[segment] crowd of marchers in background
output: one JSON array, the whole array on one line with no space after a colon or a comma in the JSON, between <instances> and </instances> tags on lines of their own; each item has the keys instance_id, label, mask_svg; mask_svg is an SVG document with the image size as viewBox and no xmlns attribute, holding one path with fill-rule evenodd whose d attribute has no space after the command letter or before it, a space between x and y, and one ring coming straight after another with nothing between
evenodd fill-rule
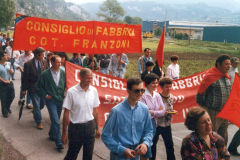
<instances>
[{"instance_id":1,"label":"crowd of marchers in background","mask_svg":"<svg viewBox=\"0 0 240 160\"><path fill-rule=\"evenodd\" d=\"M110 160L137 159L146 159L155 160L157 151L156 145L161 134L164 142L168 160L173 160L175 159L171 128L172 120L177 111L173 109L173 96L171 93L173 80L179 79L179 75L180 71L178 63L179 56L174 55L170 57L172 62L167 68L167 74L163 72L162 68L158 66L157 60L153 63L150 48L144 49L144 55L139 58L137 66L138 77L131 77L127 79L127 90L128 96L111 110L101 134L98 124L98 107L100 103L98 92L96 88L91 85L93 77L92 71L96 71L119 78L123 78L129 62L126 54L103 54L95 55L91 54L75 53L68 61L68 55L64 52L50 52L41 47L37 47L34 51L27 50L23 51L12 51L13 41L10 36L0 35L1 46L0 57L0 89L1 109L3 117L7 118L12 112L10 107L15 97L14 82L13 84L15 70L21 71L21 83L18 103L21 105L26 96L26 109L32 109L33 118L36 123L36 129L43 130L41 111L46 104L50 117L51 125L48 134L50 140L54 141L58 151L60 152L68 142L68 152L64 159L69 160L77 159L78 153L83 145L83 159L88 160L92 159L95 138L100 138L110 151ZM196 96L196 102L201 106L192 108L186 115L185 124L187 128L193 132L185 137L182 143L181 151L182 159L204 159L208 160L219 159L230 159L230 154L240 156L236 149L240 143L240 129L235 135L228 148L226 146L228 140L227 135L228 121L221 118L215 118L225 104L229 96L239 61L235 56L231 58L227 55L222 55L217 58L215 66L208 71L203 79ZM79 73L80 83L66 91L65 76L65 62L67 61L83 67ZM60 118L62 110L64 108L62 133L60 130ZM155 92L159 84L162 90L160 93Z\"/></svg>"}]
</instances>

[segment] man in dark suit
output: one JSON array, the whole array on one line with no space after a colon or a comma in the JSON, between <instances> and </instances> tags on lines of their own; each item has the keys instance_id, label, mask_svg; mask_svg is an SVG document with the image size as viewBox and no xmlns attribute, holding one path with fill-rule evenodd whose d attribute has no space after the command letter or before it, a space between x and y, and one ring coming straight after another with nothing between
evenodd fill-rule
<instances>
[{"instance_id":1,"label":"man in dark suit","mask_svg":"<svg viewBox=\"0 0 240 160\"><path fill-rule=\"evenodd\" d=\"M43 129L42 122L41 112L40 110L44 107L45 103L45 98L40 98L36 93L34 87L37 80L43 71L49 68L48 64L46 59L42 59L44 58L45 49L41 47L37 47L34 52L34 58L28 61L24 64L24 75L22 81L22 94L25 95L26 95L26 91L28 91L32 100L33 106L33 111L34 119L37 124L37 128L39 129Z\"/></svg>"}]
</instances>

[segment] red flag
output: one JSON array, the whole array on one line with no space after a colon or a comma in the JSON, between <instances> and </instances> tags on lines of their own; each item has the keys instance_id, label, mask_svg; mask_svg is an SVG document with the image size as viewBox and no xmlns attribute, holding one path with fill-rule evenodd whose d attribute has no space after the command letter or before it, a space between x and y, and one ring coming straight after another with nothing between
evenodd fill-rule
<instances>
[{"instance_id":1,"label":"red flag","mask_svg":"<svg viewBox=\"0 0 240 160\"><path fill-rule=\"evenodd\" d=\"M235 73L235 77L231 92L227 101L224 107L223 108L216 117L221 118L227 119L240 128L240 95L240 78L237 73Z\"/></svg>"},{"instance_id":2,"label":"red flag","mask_svg":"<svg viewBox=\"0 0 240 160\"><path fill-rule=\"evenodd\" d=\"M157 57L158 61L158 66L161 67L162 67L164 58L164 47L165 33L165 26L163 26L163 30L162 33L158 46L155 56Z\"/></svg>"}]
</instances>

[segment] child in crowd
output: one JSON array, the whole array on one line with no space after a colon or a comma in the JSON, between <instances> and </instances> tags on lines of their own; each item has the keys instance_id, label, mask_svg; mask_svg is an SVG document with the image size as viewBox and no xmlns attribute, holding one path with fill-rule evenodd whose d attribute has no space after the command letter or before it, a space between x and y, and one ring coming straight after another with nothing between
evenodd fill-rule
<instances>
[{"instance_id":1,"label":"child in crowd","mask_svg":"<svg viewBox=\"0 0 240 160\"><path fill-rule=\"evenodd\" d=\"M172 114L177 114L177 110L173 110L173 95L171 94L170 93L172 89L172 79L168 77L163 77L162 79L161 77L159 84L162 90L162 91L160 94L162 98L163 104L164 102L166 112L165 113L163 117L159 117L157 122L157 126L155 135L153 139L152 152L152 158L149 159L151 160L155 160L156 158L156 145L158 141L159 137L160 133L161 134L165 144L167 156L167 160L175 160L174 150L173 145L172 134L171 130L172 118Z\"/></svg>"}]
</instances>

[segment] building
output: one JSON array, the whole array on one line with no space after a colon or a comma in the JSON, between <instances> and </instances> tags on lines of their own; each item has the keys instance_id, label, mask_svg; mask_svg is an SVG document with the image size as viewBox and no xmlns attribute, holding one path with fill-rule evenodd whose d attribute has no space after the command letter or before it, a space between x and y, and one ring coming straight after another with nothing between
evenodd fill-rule
<instances>
[{"instance_id":1,"label":"building","mask_svg":"<svg viewBox=\"0 0 240 160\"><path fill-rule=\"evenodd\" d=\"M166 31L170 36L174 35L175 31L177 33L181 33L190 35L190 38L193 39L197 39L202 40L203 36L204 27L208 27L223 26L237 26L233 24L224 24L216 22L216 23L195 22L179 21L166 21ZM165 21L143 21L142 24L142 32L152 32L154 33L157 27L159 27L163 28L163 26L165 23Z\"/></svg>"},{"instance_id":2,"label":"building","mask_svg":"<svg viewBox=\"0 0 240 160\"><path fill-rule=\"evenodd\" d=\"M203 41L210 41L219 42L230 43L234 43L239 44L240 42L240 26L216 26L212 27L204 27Z\"/></svg>"}]
</instances>

